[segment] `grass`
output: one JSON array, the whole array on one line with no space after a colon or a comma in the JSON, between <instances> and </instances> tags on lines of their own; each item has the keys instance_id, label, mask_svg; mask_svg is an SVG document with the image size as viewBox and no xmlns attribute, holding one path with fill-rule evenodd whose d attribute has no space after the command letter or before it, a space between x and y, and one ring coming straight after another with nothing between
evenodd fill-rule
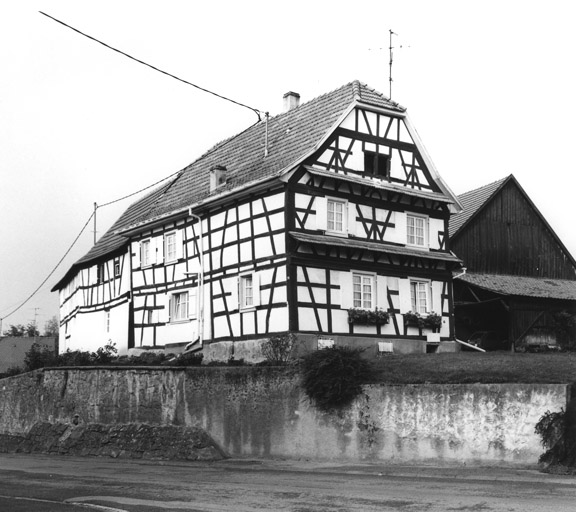
<instances>
[{"instance_id":1,"label":"grass","mask_svg":"<svg viewBox=\"0 0 576 512\"><path fill-rule=\"evenodd\" d=\"M383 356L374 362L375 377L372 382L392 384L406 384L439 383L443 384L482 383L569 383L576 381L576 353L526 353L492 352L483 353L462 352L458 353L397 355L393 354Z\"/></svg>"}]
</instances>

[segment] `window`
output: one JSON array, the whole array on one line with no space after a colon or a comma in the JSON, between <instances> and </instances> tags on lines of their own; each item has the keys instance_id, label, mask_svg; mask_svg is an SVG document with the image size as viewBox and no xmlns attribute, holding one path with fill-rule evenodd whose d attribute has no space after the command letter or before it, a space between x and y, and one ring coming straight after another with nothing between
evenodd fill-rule
<instances>
[{"instance_id":1,"label":"window","mask_svg":"<svg viewBox=\"0 0 576 512\"><path fill-rule=\"evenodd\" d=\"M176 233L172 232L174 233L169 233L165 235L164 239L165 249L165 261L173 261L177 259L176 240Z\"/></svg>"},{"instance_id":2,"label":"window","mask_svg":"<svg viewBox=\"0 0 576 512\"><path fill-rule=\"evenodd\" d=\"M254 283L253 274L240 277L240 308L243 309L250 308L254 307Z\"/></svg>"},{"instance_id":3,"label":"window","mask_svg":"<svg viewBox=\"0 0 576 512\"><path fill-rule=\"evenodd\" d=\"M353 307L367 309L372 309L374 302L374 279L372 275L358 274L353 274Z\"/></svg>"},{"instance_id":4,"label":"window","mask_svg":"<svg viewBox=\"0 0 576 512\"><path fill-rule=\"evenodd\" d=\"M141 242L140 246L141 266L143 267L151 265L150 239Z\"/></svg>"},{"instance_id":5,"label":"window","mask_svg":"<svg viewBox=\"0 0 576 512\"><path fill-rule=\"evenodd\" d=\"M120 258L115 258L114 263L114 275L115 277L119 277L121 273L121 267Z\"/></svg>"},{"instance_id":6,"label":"window","mask_svg":"<svg viewBox=\"0 0 576 512\"><path fill-rule=\"evenodd\" d=\"M176 322L186 320L188 320L188 292L183 292L179 293L174 293L170 298L170 322Z\"/></svg>"},{"instance_id":7,"label":"window","mask_svg":"<svg viewBox=\"0 0 576 512\"><path fill-rule=\"evenodd\" d=\"M409 215L407 217L407 243L410 245L414 245L420 247L424 247L427 245L426 241L427 237L426 228L427 222L427 218Z\"/></svg>"},{"instance_id":8,"label":"window","mask_svg":"<svg viewBox=\"0 0 576 512\"><path fill-rule=\"evenodd\" d=\"M365 174L387 178L389 176L390 166L390 155L377 153L369 151L364 151L364 168Z\"/></svg>"},{"instance_id":9,"label":"window","mask_svg":"<svg viewBox=\"0 0 576 512\"><path fill-rule=\"evenodd\" d=\"M327 201L327 231L330 231L340 233L346 233L346 225L345 221L346 217L346 202L329 199Z\"/></svg>"},{"instance_id":10,"label":"window","mask_svg":"<svg viewBox=\"0 0 576 512\"><path fill-rule=\"evenodd\" d=\"M110 331L110 312L108 309L106 312L106 332L109 333Z\"/></svg>"},{"instance_id":11,"label":"window","mask_svg":"<svg viewBox=\"0 0 576 512\"><path fill-rule=\"evenodd\" d=\"M429 313L429 283L424 281L410 281L410 285L411 305L412 311L421 314L425 314Z\"/></svg>"}]
</instances>

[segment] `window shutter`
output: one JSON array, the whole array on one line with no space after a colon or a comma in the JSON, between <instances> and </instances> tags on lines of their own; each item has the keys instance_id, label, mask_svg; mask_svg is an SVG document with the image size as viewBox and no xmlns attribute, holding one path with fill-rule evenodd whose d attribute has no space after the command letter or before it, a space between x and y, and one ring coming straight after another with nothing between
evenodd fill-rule
<instances>
[{"instance_id":1,"label":"window shutter","mask_svg":"<svg viewBox=\"0 0 576 512\"><path fill-rule=\"evenodd\" d=\"M378 275L376 278L376 298L377 302L376 303L377 307L384 310L388 310L387 291L387 281L385 276Z\"/></svg>"},{"instance_id":2,"label":"window shutter","mask_svg":"<svg viewBox=\"0 0 576 512\"><path fill-rule=\"evenodd\" d=\"M433 286L431 281L428 288L428 312L430 312L434 311L433 290L434 292ZM442 314L441 310L439 313Z\"/></svg>"},{"instance_id":3,"label":"window shutter","mask_svg":"<svg viewBox=\"0 0 576 512\"><path fill-rule=\"evenodd\" d=\"M357 217L356 205L352 203L347 203L347 211L348 217L347 219L348 235L355 236L356 234L356 215Z\"/></svg>"},{"instance_id":4,"label":"window shutter","mask_svg":"<svg viewBox=\"0 0 576 512\"><path fill-rule=\"evenodd\" d=\"M188 304L188 318L193 319L197 318L197 296L198 288L194 288L190 290L189 289L188 296L189 297Z\"/></svg>"},{"instance_id":5,"label":"window shutter","mask_svg":"<svg viewBox=\"0 0 576 512\"><path fill-rule=\"evenodd\" d=\"M228 307L229 311L239 310L239 295L240 277L235 277L228 280L228 285L230 288L229 292L231 293L229 298Z\"/></svg>"},{"instance_id":6,"label":"window shutter","mask_svg":"<svg viewBox=\"0 0 576 512\"><path fill-rule=\"evenodd\" d=\"M395 219L395 242L405 244L407 243L407 237L406 216L406 212L396 212Z\"/></svg>"},{"instance_id":7,"label":"window shutter","mask_svg":"<svg viewBox=\"0 0 576 512\"><path fill-rule=\"evenodd\" d=\"M327 201L325 197L316 197L315 201L316 219L316 229L318 230L327 231Z\"/></svg>"},{"instance_id":8,"label":"window shutter","mask_svg":"<svg viewBox=\"0 0 576 512\"><path fill-rule=\"evenodd\" d=\"M353 307L353 283L352 272L340 272L340 304L342 309L348 309Z\"/></svg>"},{"instance_id":9,"label":"window shutter","mask_svg":"<svg viewBox=\"0 0 576 512\"><path fill-rule=\"evenodd\" d=\"M410 279L400 279L399 282L400 309L400 313L405 313L411 310L411 300L410 283Z\"/></svg>"},{"instance_id":10,"label":"window shutter","mask_svg":"<svg viewBox=\"0 0 576 512\"><path fill-rule=\"evenodd\" d=\"M166 294L162 294L157 296L157 301L158 305L164 307L158 311L158 317L160 322L165 323L170 322L171 316L171 309L172 303L171 296Z\"/></svg>"},{"instance_id":11,"label":"window shutter","mask_svg":"<svg viewBox=\"0 0 576 512\"><path fill-rule=\"evenodd\" d=\"M183 234L184 236L183 230L178 229L175 234L176 252L176 259L180 259L183 258Z\"/></svg>"},{"instance_id":12,"label":"window shutter","mask_svg":"<svg viewBox=\"0 0 576 512\"><path fill-rule=\"evenodd\" d=\"M164 263L164 236L156 237L153 241L153 246L156 250L152 252L152 264L160 263Z\"/></svg>"},{"instance_id":13,"label":"window shutter","mask_svg":"<svg viewBox=\"0 0 576 512\"><path fill-rule=\"evenodd\" d=\"M131 269L136 269L141 267L141 244L138 242L133 242L131 245L131 251L132 255L131 257L132 265Z\"/></svg>"},{"instance_id":14,"label":"window shutter","mask_svg":"<svg viewBox=\"0 0 576 512\"><path fill-rule=\"evenodd\" d=\"M253 280L253 306L255 307L260 306L261 301L260 292L260 276L259 274L255 272L252 276Z\"/></svg>"}]
</instances>

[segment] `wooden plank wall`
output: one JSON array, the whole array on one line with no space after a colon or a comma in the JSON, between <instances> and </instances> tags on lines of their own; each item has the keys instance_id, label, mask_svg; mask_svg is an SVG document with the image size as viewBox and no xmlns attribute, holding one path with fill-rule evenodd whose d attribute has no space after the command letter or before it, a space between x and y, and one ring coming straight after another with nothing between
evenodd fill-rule
<instances>
[{"instance_id":1,"label":"wooden plank wall","mask_svg":"<svg viewBox=\"0 0 576 512\"><path fill-rule=\"evenodd\" d=\"M510 182L490 202L464 230L461 234L453 239L451 248L464 262L469 271L476 272L544 277L556 279L576 279L576 271L566 254L558 244L550 231L514 183Z\"/></svg>"}]
</instances>

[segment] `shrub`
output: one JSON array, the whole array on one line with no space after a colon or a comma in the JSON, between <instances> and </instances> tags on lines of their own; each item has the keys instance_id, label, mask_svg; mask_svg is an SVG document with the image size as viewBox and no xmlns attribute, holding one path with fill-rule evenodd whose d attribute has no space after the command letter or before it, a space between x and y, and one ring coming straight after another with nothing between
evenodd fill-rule
<instances>
[{"instance_id":1,"label":"shrub","mask_svg":"<svg viewBox=\"0 0 576 512\"><path fill-rule=\"evenodd\" d=\"M544 448L548 450L554 447L557 443L563 437L565 428L565 412L562 408L560 412L554 412L546 411L539 420L535 427L535 431L541 438L541 442Z\"/></svg>"},{"instance_id":2,"label":"shrub","mask_svg":"<svg viewBox=\"0 0 576 512\"><path fill-rule=\"evenodd\" d=\"M108 344L103 347L99 347L96 352L92 354L92 359L94 364L97 365L109 364L113 362L117 357L117 350L113 342Z\"/></svg>"},{"instance_id":3,"label":"shrub","mask_svg":"<svg viewBox=\"0 0 576 512\"><path fill-rule=\"evenodd\" d=\"M69 348L67 351L62 353L57 356L57 360L55 366L88 366L93 365L93 353L86 351L80 351L76 350L71 352Z\"/></svg>"},{"instance_id":4,"label":"shrub","mask_svg":"<svg viewBox=\"0 0 576 512\"><path fill-rule=\"evenodd\" d=\"M335 346L329 348L310 353L302 358L300 368L302 379L302 386L310 401L322 411L329 411L347 405L362 392L362 385L370 380L372 373L371 364L361 357L362 349Z\"/></svg>"},{"instance_id":5,"label":"shrub","mask_svg":"<svg viewBox=\"0 0 576 512\"><path fill-rule=\"evenodd\" d=\"M539 462L549 465L557 465L563 463L566 458L566 413L562 408L559 412L554 412L546 411L536 424L535 431L541 438L541 443L547 451L539 457Z\"/></svg>"},{"instance_id":6,"label":"shrub","mask_svg":"<svg viewBox=\"0 0 576 512\"><path fill-rule=\"evenodd\" d=\"M25 355L24 362L26 371L32 371L41 368L52 366L56 366L57 364L58 357L53 349L36 343L34 343Z\"/></svg>"},{"instance_id":7,"label":"shrub","mask_svg":"<svg viewBox=\"0 0 576 512\"><path fill-rule=\"evenodd\" d=\"M180 355L174 360L169 363L176 366L201 366L203 359L203 354L196 353L192 352L187 352L189 353L184 353Z\"/></svg>"},{"instance_id":8,"label":"shrub","mask_svg":"<svg viewBox=\"0 0 576 512\"><path fill-rule=\"evenodd\" d=\"M271 365L286 365L291 358L292 358L296 342L295 334L289 333L287 334L273 336L268 340L262 344L261 349L262 353L266 360Z\"/></svg>"}]
</instances>

